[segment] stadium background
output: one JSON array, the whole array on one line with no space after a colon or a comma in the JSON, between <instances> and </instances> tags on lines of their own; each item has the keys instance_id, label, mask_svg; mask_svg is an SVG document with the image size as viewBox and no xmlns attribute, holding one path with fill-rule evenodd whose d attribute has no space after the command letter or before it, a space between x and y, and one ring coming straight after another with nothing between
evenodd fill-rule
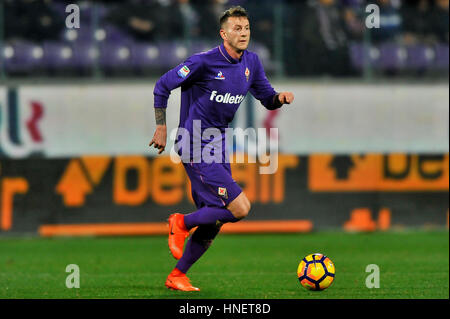
<instances>
[{"instance_id":1,"label":"stadium background","mask_svg":"<svg viewBox=\"0 0 450 319\"><path fill-rule=\"evenodd\" d=\"M68 1L6 1L1 4L0 44L2 49L0 98L1 140L1 234L30 233L45 235L71 232L67 225L100 224L85 232L119 233L130 231L125 223L143 223L130 233L149 234L165 232L164 222L171 211L193 211L188 181L181 165L172 164L168 157L157 157L147 146L154 130L153 87L158 77L191 54L211 48L220 42L217 30L217 16L229 6L238 3L245 6L251 15L252 27L251 49L258 53L275 88L294 92L297 102L278 111L267 111L249 94L232 122L232 127L277 127L279 131L279 168L274 175L258 175L258 164L233 164L234 177L243 187L254 206L247 222L262 220L293 220L297 223L272 223L272 227L283 230L306 231L313 229L342 228L349 230L371 230L395 227L448 227L448 1L379 1L381 29L368 29L364 25L367 14L365 1L208 1L144 1L79 2L81 28L67 28L65 22L72 11L66 9ZM179 94L179 89L171 95L168 110L168 129L176 128L178 122ZM249 143L255 143L255 136L248 136L244 146L236 142L229 146L235 151L246 151Z\"/></svg>"},{"instance_id":2,"label":"stadium background","mask_svg":"<svg viewBox=\"0 0 450 319\"><path fill-rule=\"evenodd\" d=\"M434 256L439 247L447 245L443 252L446 283L434 282L448 299L449 137L449 30L448 1L354 0L267 1L197 0L74 1L40 0L0 0L0 239L1 260L0 279L12 285L17 275L18 289L0 290L2 297L45 297L49 291L22 292L21 288L35 282L14 269L13 260L23 260L23 273L30 264L24 246L33 251L37 245L7 240L15 238L91 235L166 235L166 219L171 212L187 213L195 209L190 197L189 182L182 166L173 163L167 155L159 156L147 146L154 133L153 88L159 76L194 53L209 49L220 43L217 20L221 12L235 3L244 6L250 14L252 35L250 48L259 54L269 79L276 90L293 91L295 103L270 112L249 94L242 104L231 126L238 128L278 128L280 154L276 174L258 175L260 163L232 164L233 176L241 185L252 203L251 213L244 221L223 226L224 233L311 233L313 237L281 237L274 241L257 236L241 238L245 243L263 242L274 256L287 249L285 239L297 243L313 246L319 242L332 250L342 240L343 253L336 262L344 263L350 251L341 235L314 236L315 232L370 232L373 239L362 237L360 244L367 244L369 256L388 256L394 242L400 245L398 232L422 230L444 232L445 244L438 235L412 235L407 249L398 254L405 257L412 252ZM96 244L128 252L129 243L146 251L148 240L155 247L166 242L164 236L130 242L76 242L38 241L40 257L53 263L67 259L62 247L94 252ZM180 90L175 90L170 97L167 114L169 132L178 125ZM370 2L380 6L380 29L365 28L366 7ZM66 28L66 6L74 2L80 7L80 28ZM229 150L246 153L257 140L250 135L244 144L234 141ZM349 291L335 290L335 298L353 298ZM418 286L399 297L421 296ZM74 297L61 288L52 295ZM84 291L86 297L97 297L99 292ZM243 267L260 260L253 255ZM31 269L46 270L35 262ZM151 297L168 297L159 291ZM358 241L346 237L349 244Z\"/></svg>"}]
</instances>

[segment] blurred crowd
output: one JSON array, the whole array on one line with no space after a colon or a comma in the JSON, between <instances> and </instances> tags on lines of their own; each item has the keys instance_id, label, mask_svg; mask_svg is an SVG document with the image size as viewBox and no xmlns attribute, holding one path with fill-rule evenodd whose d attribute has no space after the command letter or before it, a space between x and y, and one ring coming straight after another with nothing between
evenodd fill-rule
<instances>
[{"instance_id":1,"label":"blurred crowd","mask_svg":"<svg viewBox=\"0 0 450 319\"><path fill-rule=\"evenodd\" d=\"M293 54L287 53L285 60L289 65L286 72L294 75L300 71L304 74L313 75L318 68L326 70L332 75L348 75L352 71L348 47L350 43L368 41L375 46L384 43L394 43L400 45L409 45L418 44L429 45L439 43L449 44L449 0L374 0L370 1L358 0L314 0L302 2L291 1L291 5L297 8L291 11L289 18L292 22L287 23L289 36L295 41L297 49ZM380 28L366 28L366 20L371 11L366 12L367 4L375 4L379 7L380 19ZM307 61L315 60L314 65Z\"/></svg>"},{"instance_id":2,"label":"blurred crowd","mask_svg":"<svg viewBox=\"0 0 450 319\"><path fill-rule=\"evenodd\" d=\"M33 0L3 0L3 33L4 41L26 40L38 43L45 41L60 39L65 31L65 6L70 3L77 3L81 9L81 25L96 26L111 25L125 32L136 41L141 42L171 41L187 39L202 39L219 42L218 19L222 12L232 5L240 4L248 10L251 20L252 39L266 46L273 56L280 42L284 44L281 51L287 74L317 74L322 69L333 75L350 75L349 43L367 41L375 44L390 42L405 45L443 43L449 45L449 0L314 0L297 1L291 0L274 1L264 0L133 0L126 1L114 0L95 1L98 8L93 10L93 1ZM367 29L364 24L368 14L364 8L372 2L380 7L380 28ZM274 32L281 24L282 32Z\"/></svg>"}]
</instances>

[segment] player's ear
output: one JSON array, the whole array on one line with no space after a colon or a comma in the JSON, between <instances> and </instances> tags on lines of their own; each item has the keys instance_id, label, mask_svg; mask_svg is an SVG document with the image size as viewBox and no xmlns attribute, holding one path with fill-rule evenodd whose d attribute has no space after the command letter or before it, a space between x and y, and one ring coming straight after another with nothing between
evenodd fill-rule
<instances>
[{"instance_id":1,"label":"player's ear","mask_svg":"<svg viewBox=\"0 0 450 319\"><path fill-rule=\"evenodd\" d=\"M223 40L227 40L227 35L224 29L220 29L220 35Z\"/></svg>"}]
</instances>

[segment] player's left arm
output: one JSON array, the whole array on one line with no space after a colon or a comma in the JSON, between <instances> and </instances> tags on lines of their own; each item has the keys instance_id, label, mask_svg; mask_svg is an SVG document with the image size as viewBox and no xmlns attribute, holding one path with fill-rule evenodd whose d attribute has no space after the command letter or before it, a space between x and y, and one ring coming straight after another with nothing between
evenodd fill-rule
<instances>
[{"instance_id":1,"label":"player's left arm","mask_svg":"<svg viewBox=\"0 0 450 319\"><path fill-rule=\"evenodd\" d=\"M292 92L283 91L278 93L273 88L267 78L264 70L259 58L255 57L254 70L254 74L252 78L252 83L250 89L251 94L257 99L260 100L264 107L270 110L273 110L278 108L285 104L291 104L294 100L294 96Z\"/></svg>"}]
</instances>

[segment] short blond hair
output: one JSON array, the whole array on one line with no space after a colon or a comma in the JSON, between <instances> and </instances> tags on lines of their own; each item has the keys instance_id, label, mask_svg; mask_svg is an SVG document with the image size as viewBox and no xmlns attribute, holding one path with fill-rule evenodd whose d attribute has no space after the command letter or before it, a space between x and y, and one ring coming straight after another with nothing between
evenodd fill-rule
<instances>
[{"instance_id":1,"label":"short blond hair","mask_svg":"<svg viewBox=\"0 0 450 319\"><path fill-rule=\"evenodd\" d=\"M222 29L224 22L225 24L229 17L244 17L248 19L249 19L247 12L243 7L239 6L234 6L223 12L223 13L220 18L219 23Z\"/></svg>"}]
</instances>

